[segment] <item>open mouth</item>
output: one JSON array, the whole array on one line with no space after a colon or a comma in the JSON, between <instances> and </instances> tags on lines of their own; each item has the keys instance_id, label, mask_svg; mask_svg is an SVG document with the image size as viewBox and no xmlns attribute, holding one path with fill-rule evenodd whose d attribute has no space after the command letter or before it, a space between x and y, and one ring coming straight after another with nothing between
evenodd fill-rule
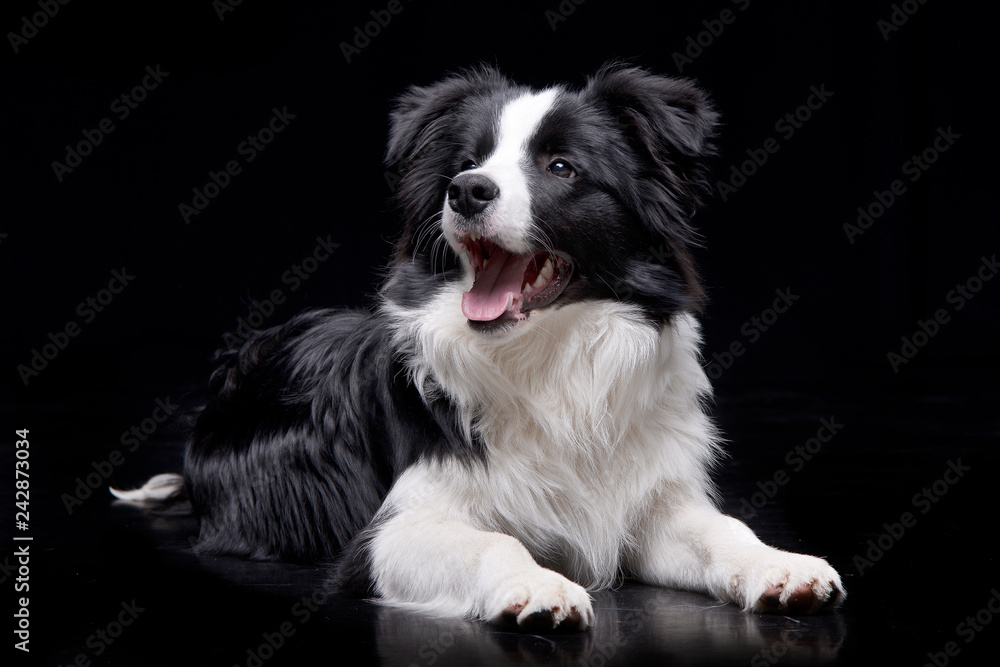
<instances>
[{"instance_id":1,"label":"open mouth","mask_svg":"<svg viewBox=\"0 0 1000 667\"><path fill-rule=\"evenodd\" d=\"M568 284L573 268L572 260L563 254L544 251L526 254L514 254L474 232L460 239L467 252L474 272L474 283L472 289L463 295L462 312L473 324L479 323L500 324L525 320L529 311L550 305L562 294Z\"/></svg>"}]
</instances>

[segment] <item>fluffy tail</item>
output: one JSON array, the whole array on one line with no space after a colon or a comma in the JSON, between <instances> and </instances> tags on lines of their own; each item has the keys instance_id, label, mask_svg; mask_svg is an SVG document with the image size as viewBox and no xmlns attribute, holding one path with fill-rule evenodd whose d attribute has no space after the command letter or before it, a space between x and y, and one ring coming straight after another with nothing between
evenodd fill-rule
<instances>
[{"instance_id":1,"label":"fluffy tail","mask_svg":"<svg viewBox=\"0 0 1000 667\"><path fill-rule=\"evenodd\" d=\"M121 490L108 487L111 494L121 500L147 506L157 505L184 498L186 495L183 476L175 473L157 474L140 488L132 490Z\"/></svg>"}]
</instances>

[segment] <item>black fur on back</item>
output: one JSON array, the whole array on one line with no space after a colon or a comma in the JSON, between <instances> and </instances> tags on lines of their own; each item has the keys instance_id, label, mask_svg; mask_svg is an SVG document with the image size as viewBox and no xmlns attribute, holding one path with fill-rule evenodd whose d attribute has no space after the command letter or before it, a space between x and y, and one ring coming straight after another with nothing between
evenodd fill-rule
<instances>
[{"instance_id":1,"label":"black fur on back","mask_svg":"<svg viewBox=\"0 0 1000 667\"><path fill-rule=\"evenodd\" d=\"M254 333L243 345L220 350L210 382L208 402L199 417L185 460L185 482L194 510L200 519L200 550L255 558L300 561L329 561L359 531L369 523L398 473L422 456L446 456L467 459L483 456L477 442L465 443L454 409L443 399L422 400L393 352L386 323L376 314L354 311L318 310L302 314L281 326Z\"/></svg>"}]
</instances>

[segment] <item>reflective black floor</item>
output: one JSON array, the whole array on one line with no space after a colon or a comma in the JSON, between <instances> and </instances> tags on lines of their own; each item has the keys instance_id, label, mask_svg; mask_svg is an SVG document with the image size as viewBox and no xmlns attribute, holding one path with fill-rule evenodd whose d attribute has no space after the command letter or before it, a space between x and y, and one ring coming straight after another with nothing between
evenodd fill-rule
<instances>
[{"instance_id":1,"label":"reflective black floor","mask_svg":"<svg viewBox=\"0 0 1000 667\"><path fill-rule=\"evenodd\" d=\"M113 504L105 489L107 481L128 486L153 473L179 469L184 426L181 417L171 417L132 453L120 444L120 415L139 414L156 403L153 396L79 396L54 404L4 407L4 426L30 426L32 442L30 601L32 663L50 665L243 665L305 664L402 666L539 664L606 665L782 665L815 664L967 665L992 664L1000 637L1000 572L997 567L996 516L998 423L996 393L969 392L960 381L913 383L908 389L865 382L856 386L753 389L726 387L715 409L729 440L730 457L717 472L727 512L746 520L766 541L783 548L825 556L842 573L850 598L837 613L811 617L749 615L696 594L629 583L595 594L596 626L585 634L541 636L502 631L479 623L434 619L330 594L324 568L195 556L189 544L197 526L189 516L147 515L131 507ZM17 574L10 539L2 540L3 588L9 593ZM115 447L123 453L121 465L104 465ZM4 485L4 502L14 494Z\"/></svg>"}]
</instances>

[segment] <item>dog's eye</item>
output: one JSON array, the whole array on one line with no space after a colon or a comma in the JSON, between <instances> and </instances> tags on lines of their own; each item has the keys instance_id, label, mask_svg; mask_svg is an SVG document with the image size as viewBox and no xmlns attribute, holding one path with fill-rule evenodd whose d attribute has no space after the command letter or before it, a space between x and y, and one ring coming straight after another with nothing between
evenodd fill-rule
<instances>
[{"instance_id":1,"label":"dog's eye","mask_svg":"<svg viewBox=\"0 0 1000 667\"><path fill-rule=\"evenodd\" d=\"M466 171L475 169L479 166L472 160L465 160L462 164L459 171Z\"/></svg>"},{"instance_id":2,"label":"dog's eye","mask_svg":"<svg viewBox=\"0 0 1000 667\"><path fill-rule=\"evenodd\" d=\"M548 167L548 171L554 175L561 178L569 178L575 176L576 172L570 164L564 160L560 159L552 162Z\"/></svg>"}]
</instances>

